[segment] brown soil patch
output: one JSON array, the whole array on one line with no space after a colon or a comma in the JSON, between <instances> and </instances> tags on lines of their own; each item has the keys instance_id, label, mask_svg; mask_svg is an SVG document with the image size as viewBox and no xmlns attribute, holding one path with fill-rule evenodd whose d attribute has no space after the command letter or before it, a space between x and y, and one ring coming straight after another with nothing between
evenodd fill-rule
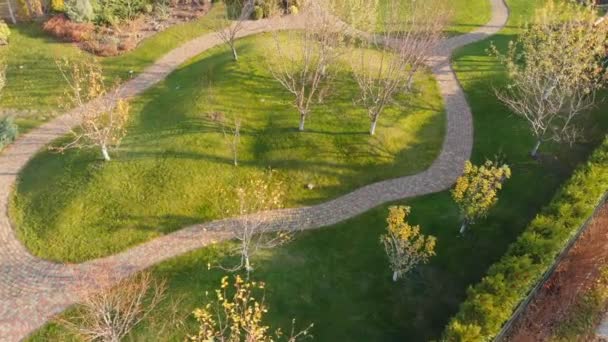
<instances>
[{"instance_id":1,"label":"brown soil patch","mask_svg":"<svg viewBox=\"0 0 608 342\"><path fill-rule=\"evenodd\" d=\"M599 268L604 265L608 259L608 203L606 203L596 214L587 230L581 236L558 266L555 271L539 291L526 310L514 325L509 334L507 340L520 342L535 341L545 341L549 339L554 329L566 316L580 293L589 290L599 275Z\"/></svg>"}]
</instances>

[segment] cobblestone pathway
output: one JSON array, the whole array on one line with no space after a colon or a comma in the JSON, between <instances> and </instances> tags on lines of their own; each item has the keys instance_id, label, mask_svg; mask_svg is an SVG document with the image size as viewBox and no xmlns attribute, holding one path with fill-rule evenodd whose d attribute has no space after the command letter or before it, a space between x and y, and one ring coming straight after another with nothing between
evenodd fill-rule
<instances>
[{"instance_id":1,"label":"cobblestone pathway","mask_svg":"<svg viewBox=\"0 0 608 342\"><path fill-rule=\"evenodd\" d=\"M217 221L188 227L109 257L75 265L64 265L41 260L30 255L15 236L8 215L8 206L10 191L20 170L24 167L28 160L51 141L67 133L69 127L75 123L70 115L66 114L22 136L0 155L0 341L18 341L39 327L53 315L60 312L78 300L69 287L76 278L93 271L101 265L111 268L118 277L126 276L167 259L227 238L226 233L222 233L222 227L237 219ZM277 228L312 229L330 225L357 215L386 202L442 191L450 187L461 172L465 161L469 159L473 142L472 114L450 64L451 55L454 49L485 38L499 31L507 23L508 9L502 0L489 0L492 4L492 19L488 24L471 33L445 40L432 60L431 65L444 100L447 114L447 127L445 140L440 155L430 168L416 175L384 181L366 186L346 195L319 205L273 212L269 216L267 224ZM122 86L121 91L123 97L135 96L162 80L185 61L221 43L214 33L193 40L170 52L138 76ZM303 19L286 21L282 20L248 22L240 36L245 36L273 30L302 27Z\"/></svg>"}]
</instances>

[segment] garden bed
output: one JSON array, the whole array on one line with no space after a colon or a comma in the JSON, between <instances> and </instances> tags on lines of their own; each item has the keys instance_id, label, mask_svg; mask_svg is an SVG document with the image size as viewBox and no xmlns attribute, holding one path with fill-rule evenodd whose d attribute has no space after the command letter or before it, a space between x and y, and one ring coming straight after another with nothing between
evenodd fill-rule
<instances>
[{"instance_id":1,"label":"garden bed","mask_svg":"<svg viewBox=\"0 0 608 342\"><path fill-rule=\"evenodd\" d=\"M134 18L111 25L95 25L89 22L85 23L80 23L70 20L66 14L55 15L43 24L43 30L62 40L75 43L79 47L84 50L100 56L116 56L135 49L141 41L158 33L172 26L192 21L204 16L210 11L212 4L206 1L201 2L177 3L170 6L162 6L146 7L145 12Z\"/></svg>"}]
</instances>

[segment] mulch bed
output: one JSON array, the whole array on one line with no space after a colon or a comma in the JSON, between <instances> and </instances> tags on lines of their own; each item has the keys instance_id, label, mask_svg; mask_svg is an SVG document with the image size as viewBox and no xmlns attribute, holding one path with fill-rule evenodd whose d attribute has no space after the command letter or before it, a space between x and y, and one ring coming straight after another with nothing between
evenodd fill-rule
<instances>
[{"instance_id":1,"label":"mulch bed","mask_svg":"<svg viewBox=\"0 0 608 342\"><path fill-rule=\"evenodd\" d=\"M600 267L605 266L608 259L608 203L606 203L596 214L587 230L581 236L544 285L518 320L512 327L507 340L512 341L548 341L554 330L565 318L581 294L589 290L598 278Z\"/></svg>"}]
</instances>

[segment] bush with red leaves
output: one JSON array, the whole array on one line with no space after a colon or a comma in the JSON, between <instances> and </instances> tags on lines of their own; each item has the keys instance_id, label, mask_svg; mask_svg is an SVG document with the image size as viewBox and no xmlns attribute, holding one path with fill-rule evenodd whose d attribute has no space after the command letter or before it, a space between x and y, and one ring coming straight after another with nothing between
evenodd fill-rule
<instances>
[{"instance_id":1,"label":"bush with red leaves","mask_svg":"<svg viewBox=\"0 0 608 342\"><path fill-rule=\"evenodd\" d=\"M60 39L71 42L83 42L89 40L94 29L93 23L77 23L70 20L64 15L56 15L44 23L43 30Z\"/></svg>"}]
</instances>

